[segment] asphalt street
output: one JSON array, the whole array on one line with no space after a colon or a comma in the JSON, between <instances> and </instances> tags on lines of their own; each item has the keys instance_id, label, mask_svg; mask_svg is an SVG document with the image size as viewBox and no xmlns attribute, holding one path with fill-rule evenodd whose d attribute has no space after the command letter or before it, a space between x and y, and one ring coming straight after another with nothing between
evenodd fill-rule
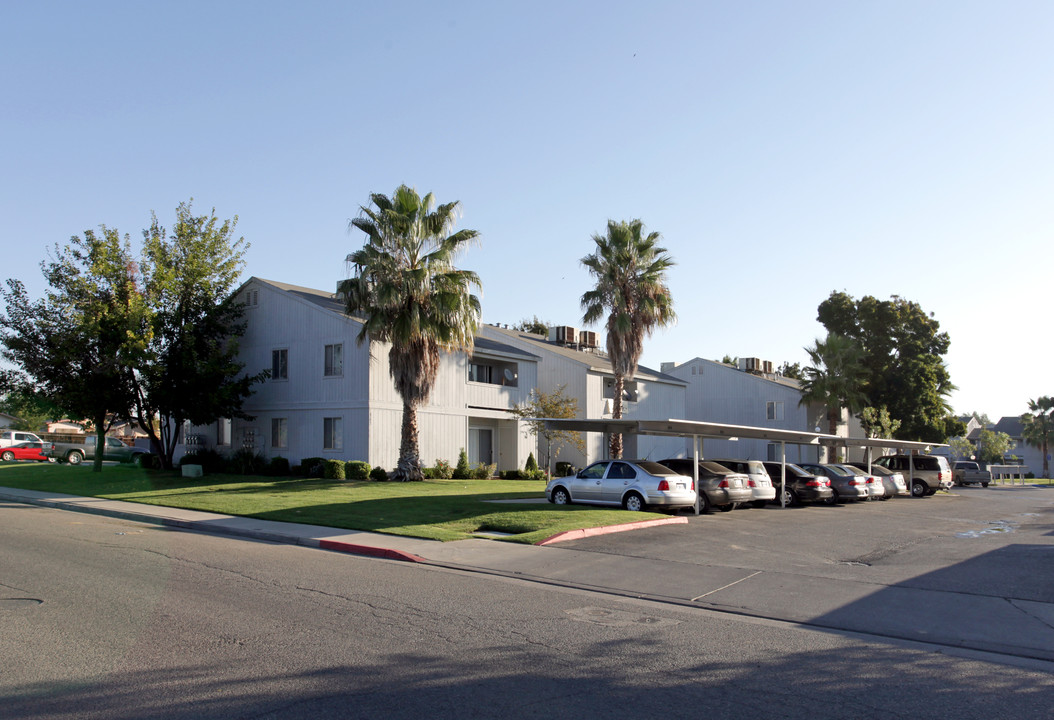
<instances>
[{"instance_id":1,"label":"asphalt street","mask_svg":"<svg viewBox=\"0 0 1054 720\"><path fill-rule=\"evenodd\" d=\"M609 553L601 549L523 548L486 540L418 546L418 550L446 548L448 560L391 561L241 536L187 531L125 518L8 502L0 504L0 658L0 716L27 720L167 718L659 718L948 718L1047 718L1054 698L1054 676L1047 662L1024 660L1015 666L983 652L946 652L939 647L707 609L696 602L631 597L618 588L624 577L596 591L551 577L520 578L516 565L557 573L569 558L599 562ZM622 541L653 545L656 532L710 533L736 519L735 513L617 534ZM455 567L453 561L485 556L505 556L507 568ZM843 509L848 512L876 511L878 506ZM761 520L745 510L740 523ZM583 547L601 539L574 541Z\"/></svg>"}]
</instances>

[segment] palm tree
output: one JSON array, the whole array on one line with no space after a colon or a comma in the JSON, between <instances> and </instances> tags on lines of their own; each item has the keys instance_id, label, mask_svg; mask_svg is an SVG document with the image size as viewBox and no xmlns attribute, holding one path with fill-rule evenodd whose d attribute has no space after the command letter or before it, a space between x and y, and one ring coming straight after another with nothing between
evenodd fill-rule
<instances>
[{"instance_id":1,"label":"palm tree","mask_svg":"<svg viewBox=\"0 0 1054 720\"><path fill-rule=\"evenodd\" d=\"M1022 437L1028 444L1041 449L1043 457L1043 478L1050 478L1048 454L1054 432L1054 398L1043 396L1035 400L1030 400L1028 404L1030 412L1022 415L1020 419L1022 424Z\"/></svg>"},{"instance_id":2,"label":"palm tree","mask_svg":"<svg viewBox=\"0 0 1054 720\"><path fill-rule=\"evenodd\" d=\"M666 270L676 264L664 248L657 245L662 236L656 231L644 236L644 226L640 220L616 222L609 219L606 237L595 233L592 238L597 246L595 252L580 260L595 278L596 286L582 295L583 323L594 324L607 312L607 348L614 376L613 419L622 418L624 382L634 377L642 350L644 337L650 335L656 326L668 326L675 318L670 292L666 282ZM620 459L622 452L622 434L613 434L610 443L610 457Z\"/></svg>"},{"instance_id":3,"label":"palm tree","mask_svg":"<svg viewBox=\"0 0 1054 720\"><path fill-rule=\"evenodd\" d=\"M347 312L362 319L363 325L357 339L360 344L366 340L391 343L388 369L403 403L401 442L398 464L393 477L398 480L423 480L419 453L417 407L428 399L437 377L441 350L471 349L480 316L480 300L469 290L482 287L476 273L455 268L452 261L479 235L475 230L462 230L450 234L460 207L458 201L437 206L431 192L421 198L414 189L401 185L390 198L382 194L370 195L371 207L361 207L361 215L349 223L367 235L366 246L346 257L355 275L340 284Z\"/></svg>"},{"instance_id":4,"label":"palm tree","mask_svg":"<svg viewBox=\"0 0 1054 720\"><path fill-rule=\"evenodd\" d=\"M805 348L811 363L802 370L800 405L812 402L823 404L826 408L829 434L835 435L840 421L842 408L847 408L852 414L861 411L867 404L867 398L862 385L862 364L863 352L857 343L851 339L831 332L825 340L816 340L814 347Z\"/></svg>"}]
</instances>

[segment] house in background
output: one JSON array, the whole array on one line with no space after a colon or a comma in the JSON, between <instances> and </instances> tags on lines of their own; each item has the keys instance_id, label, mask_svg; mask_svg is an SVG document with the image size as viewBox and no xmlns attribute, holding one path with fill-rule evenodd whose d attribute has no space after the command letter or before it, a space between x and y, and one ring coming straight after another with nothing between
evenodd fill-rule
<instances>
[{"instance_id":1,"label":"house in background","mask_svg":"<svg viewBox=\"0 0 1054 720\"><path fill-rule=\"evenodd\" d=\"M608 356L598 348L597 333L568 326L551 327L549 337L494 325L483 325L478 332L478 337L508 345L538 358L537 387L544 392L551 393L563 386L565 395L577 399L578 417L593 419L612 416L614 396L614 376ZM639 367L634 379L626 382L624 387L623 418L650 420L685 419L687 382L676 377L644 367ZM682 453L684 442L680 438L624 435L623 457L658 460ZM585 433L586 453L570 447L561 450L558 459L582 467L592 462L609 457L608 437L601 433Z\"/></svg>"},{"instance_id":2,"label":"house in background","mask_svg":"<svg viewBox=\"0 0 1054 720\"><path fill-rule=\"evenodd\" d=\"M771 364L752 358L740 358L740 367L697 357L685 362L664 362L661 367L664 373L687 383L687 420L777 429L812 432L819 426L822 432L828 431L825 410L822 406L804 406L800 404L801 392L799 382L771 372ZM738 440L706 439L703 443L703 457L780 461L781 444L762 439L739 438ZM819 446L786 445L787 462L819 462ZM842 413L847 422L841 429L846 433L850 430L846 413ZM684 453L690 454L693 448L682 442Z\"/></svg>"},{"instance_id":3,"label":"house in background","mask_svg":"<svg viewBox=\"0 0 1054 720\"><path fill-rule=\"evenodd\" d=\"M295 464L308 457L366 461L390 471L398 462L403 406L388 370L388 343L356 342L362 323L347 314L335 293L252 277L235 293L245 304L246 333L239 341L239 359L250 374L267 368L271 377L257 385L242 409L254 419L219 420L214 426L193 428L186 440L189 447L209 447L225 453L245 447L269 457L282 455ZM496 464L498 470L522 468L534 445L518 428L519 421L507 413L510 408L525 401L537 382L539 358L522 349L481 336L471 352L442 353L438 378L429 400L418 408L419 439L422 465L432 465L438 458L454 464L462 447L466 449L470 463Z\"/></svg>"},{"instance_id":4,"label":"house in background","mask_svg":"<svg viewBox=\"0 0 1054 720\"><path fill-rule=\"evenodd\" d=\"M1004 432L1015 442L1015 447L1005 456L1006 464L1021 464L1027 466L1029 471L1039 478L1043 473L1043 459L1042 448L1037 448L1026 443L1023 437L1023 427L1019 416L1004 416L991 428L993 432Z\"/></svg>"},{"instance_id":5,"label":"house in background","mask_svg":"<svg viewBox=\"0 0 1054 720\"><path fill-rule=\"evenodd\" d=\"M6 413L0 412L0 428L5 428L10 427L16 423L20 421L20 418Z\"/></svg>"}]
</instances>

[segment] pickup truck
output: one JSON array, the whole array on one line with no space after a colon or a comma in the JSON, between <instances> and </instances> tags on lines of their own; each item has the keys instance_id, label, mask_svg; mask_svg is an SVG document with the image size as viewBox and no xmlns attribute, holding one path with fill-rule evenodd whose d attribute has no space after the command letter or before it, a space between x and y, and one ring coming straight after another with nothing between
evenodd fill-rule
<instances>
[{"instance_id":1,"label":"pickup truck","mask_svg":"<svg viewBox=\"0 0 1054 720\"><path fill-rule=\"evenodd\" d=\"M60 462L66 462L72 465L76 465L86 460L94 460L97 447L95 436L86 436L84 443L57 442L45 443L43 454L47 457L54 457ZM115 437L105 437L103 460L139 463L146 453L144 449L126 445Z\"/></svg>"},{"instance_id":2,"label":"pickup truck","mask_svg":"<svg viewBox=\"0 0 1054 720\"><path fill-rule=\"evenodd\" d=\"M977 462L969 461L956 461L953 465L953 481L956 486L977 483L983 487L987 487L991 481L991 472L986 470L982 470Z\"/></svg>"}]
</instances>

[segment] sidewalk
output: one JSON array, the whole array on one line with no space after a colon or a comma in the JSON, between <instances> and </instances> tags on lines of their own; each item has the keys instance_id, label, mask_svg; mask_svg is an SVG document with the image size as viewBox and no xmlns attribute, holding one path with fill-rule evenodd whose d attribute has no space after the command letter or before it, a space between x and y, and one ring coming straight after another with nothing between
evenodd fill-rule
<instances>
[{"instance_id":1,"label":"sidewalk","mask_svg":"<svg viewBox=\"0 0 1054 720\"><path fill-rule=\"evenodd\" d=\"M535 546L481 539L441 542L309 525L279 522L164 507L0 487L0 500L102 515L171 527L474 571L736 614L792 622L814 627L1000 654L1054 663L1054 604L913 587L909 584L887 585L722 566L710 566L582 551L556 546Z\"/></svg>"}]
</instances>

